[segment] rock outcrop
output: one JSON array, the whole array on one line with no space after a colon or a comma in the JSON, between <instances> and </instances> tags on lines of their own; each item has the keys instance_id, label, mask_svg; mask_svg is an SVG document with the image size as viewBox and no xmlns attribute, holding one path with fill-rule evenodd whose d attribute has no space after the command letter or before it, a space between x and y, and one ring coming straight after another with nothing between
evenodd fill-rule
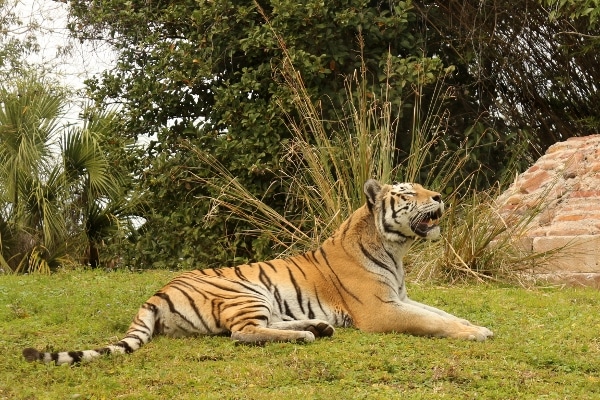
<instances>
[{"instance_id":1,"label":"rock outcrop","mask_svg":"<svg viewBox=\"0 0 600 400\"><path fill-rule=\"evenodd\" d=\"M572 138L552 145L542 157L531 167L517 178L507 191L497 199L501 214L520 213L528 212L535 207L542 207L530 223L522 244L528 250L536 252L545 251L566 246L561 256L556 258L552 263L544 267L544 271L536 271L552 281L591 286L600 288L600 134L590 136Z\"/></svg>"}]
</instances>

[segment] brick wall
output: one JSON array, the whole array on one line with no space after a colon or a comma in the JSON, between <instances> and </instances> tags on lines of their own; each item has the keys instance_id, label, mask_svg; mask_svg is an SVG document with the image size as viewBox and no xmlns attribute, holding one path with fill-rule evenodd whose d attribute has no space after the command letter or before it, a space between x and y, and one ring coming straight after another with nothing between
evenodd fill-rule
<instances>
[{"instance_id":1,"label":"brick wall","mask_svg":"<svg viewBox=\"0 0 600 400\"><path fill-rule=\"evenodd\" d=\"M522 242L526 249L538 252L566 246L561 256L556 258L551 264L536 272L553 281L592 286L600 288L600 134L591 136L572 138L555 144L530 168L518 177L506 192L498 198L500 214L525 213L535 207L541 206L539 214L532 220L526 235Z\"/></svg>"}]
</instances>

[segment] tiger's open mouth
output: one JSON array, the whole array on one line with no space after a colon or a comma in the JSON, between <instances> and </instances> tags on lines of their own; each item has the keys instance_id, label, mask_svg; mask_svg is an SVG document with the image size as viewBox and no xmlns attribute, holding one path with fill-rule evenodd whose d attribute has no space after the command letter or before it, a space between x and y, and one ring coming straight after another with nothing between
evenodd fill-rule
<instances>
[{"instance_id":1,"label":"tiger's open mouth","mask_svg":"<svg viewBox=\"0 0 600 400\"><path fill-rule=\"evenodd\" d=\"M439 221L443 213L441 208L436 209L438 210L419 215L419 216L411 225L411 229L418 235L422 237L426 237L429 232L439 227Z\"/></svg>"}]
</instances>

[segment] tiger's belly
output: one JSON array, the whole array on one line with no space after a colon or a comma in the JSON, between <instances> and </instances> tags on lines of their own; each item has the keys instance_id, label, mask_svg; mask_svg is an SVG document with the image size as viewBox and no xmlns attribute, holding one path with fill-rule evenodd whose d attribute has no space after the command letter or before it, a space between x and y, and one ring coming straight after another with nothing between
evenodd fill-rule
<instances>
[{"instance_id":1,"label":"tiger's belly","mask_svg":"<svg viewBox=\"0 0 600 400\"><path fill-rule=\"evenodd\" d=\"M351 318L342 310L336 310L328 304L321 300L318 293L303 290L294 285L265 285L264 283L230 279L222 276L200 276L188 273L176 278L152 297L149 301L159 308L154 332L173 337L181 337L197 335L219 335L241 330L248 325L268 327L272 323L286 321L316 319L325 321L335 326L352 326Z\"/></svg>"}]
</instances>

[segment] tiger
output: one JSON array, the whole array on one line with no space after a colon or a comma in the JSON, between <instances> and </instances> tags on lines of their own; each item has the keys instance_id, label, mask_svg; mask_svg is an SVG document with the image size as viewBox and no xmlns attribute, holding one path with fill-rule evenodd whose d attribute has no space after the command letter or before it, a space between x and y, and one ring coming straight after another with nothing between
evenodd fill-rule
<instances>
[{"instance_id":1,"label":"tiger","mask_svg":"<svg viewBox=\"0 0 600 400\"><path fill-rule=\"evenodd\" d=\"M114 344L93 350L54 352L45 352L30 348L23 349L25 360L59 364L75 364L109 354L132 353L156 336L183 337L198 335L227 335L238 344L263 345L269 342L312 342L317 338L333 336L336 327L352 327L364 332L385 333L395 332L415 335L483 341L493 336L493 331L436 308L410 299L407 295L402 259L415 240L437 240L441 237L440 220L444 211L444 204L440 194L413 183L382 184L370 178L363 186L366 203L358 209L318 248L300 255L230 267L192 270L178 275L142 304L123 339Z\"/></svg>"}]
</instances>

